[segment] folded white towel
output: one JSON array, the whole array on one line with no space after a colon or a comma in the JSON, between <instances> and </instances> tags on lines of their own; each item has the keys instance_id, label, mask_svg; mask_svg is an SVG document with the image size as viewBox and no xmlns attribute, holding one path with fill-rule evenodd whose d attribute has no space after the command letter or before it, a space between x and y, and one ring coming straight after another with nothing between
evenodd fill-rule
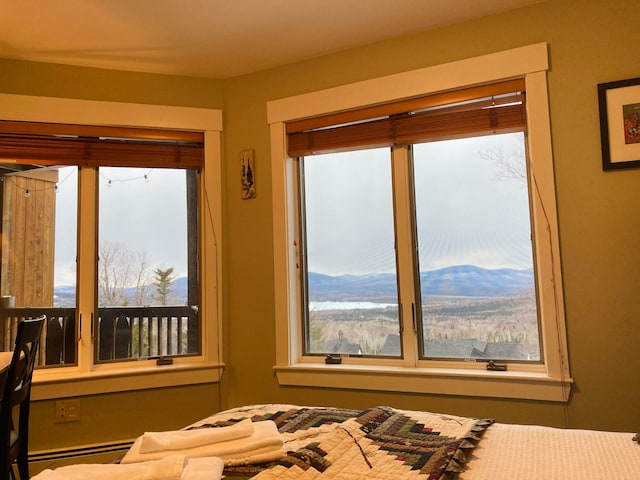
<instances>
[{"instance_id":1,"label":"folded white towel","mask_svg":"<svg viewBox=\"0 0 640 480\"><path fill-rule=\"evenodd\" d=\"M130 465L112 464L81 464L64 466L53 469L47 469L34 476L31 480L159 480L187 480L182 474L187 458L182 455L172 455L159 460L138 463Z\"/></svg>"},{"instance_id":2,"label":"folded white towel","mask_svg":"<svg viewBox=\"0 0 640 480\"><path fill-rule=\"evenodd\" d=\"M184 468L181 480L221 480L224 466L224 462L220 459L216 457L202 457L200 458L193 458L187 459L187 462Z\"/></svg>"},{"instance_id":3,"label":"folded white towel","mask_svg":"<svg viewBox=\"0 0 640 480\"><path fill-rule=\"evenodd\" d=\"M253 422L249 419L246 419L233 425L219 428L200 428L188 430L157 432L146 432L143 434L140 446L140 453L148 453L160 451L187 449L209 444L228 441L251 436L254 432Z\"/></svg>"},{"instance_id":4,"label":"folded white towel","mask_svg":"<svg viewBox=\"0 0 640 480\"><path fill-rule=\"evenodd\" d=\"M285 454L283 447L283 441L274 422L270 420L253 422L254 433L249 436L232 440L193 447L184 449L168 451L173 454L185 455L189 458L206 457L220 457L226 465L235 465L256 463L281 459ZM139 436L120 462L126 464L160 459L167 455L167 451L161 451L146 453L140 451L143 436Z\"/></svg>"}]
</instances>

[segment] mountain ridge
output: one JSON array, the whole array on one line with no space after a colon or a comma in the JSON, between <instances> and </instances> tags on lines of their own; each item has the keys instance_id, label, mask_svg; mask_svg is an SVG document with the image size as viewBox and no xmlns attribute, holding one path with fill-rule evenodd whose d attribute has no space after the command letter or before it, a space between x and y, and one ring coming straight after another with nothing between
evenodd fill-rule
<instances>
[{"instance_id":1,"label":"mountain ridge","mask_svg":"<svg viewBox=\"0 0 640 480\"><path fill-rule=\"evenodd\" d=\"M534 288L534 278L532 269L521 270L505 268L495 269L487 269L471 265L459 265L420 272L420 283L424 295L444 295L473 297L518 296ZM332 276L312 272L308 273L308 290L311 301L332 300L336 301L365 300L381 301L397 296L396 275L390 273L359 275L348 274Z\"/></svg>"},{"instance_id":2,"label":"mountain ridge","mask_svg":"<svg viewBox=\"0 0 640 480\"><path fill-rule=\"evenodd\" d=\"M521 270L505 268L497 269L487 269L471 265L459 265L420 272L420 283L424 294L475 297L514 297L530 291L534 288L534 278L532 269ZM362 275L347 274L333 276L312 272L308 273L308 290L311 301L356 301L397 302L397 288L396 275L391 273L368 274ZM186 302L187 294L187 277L179 277L172 284L170 297L180 303ZM59 286L54 288L54 296L68 304L73 304L75 293L75 287ZM127 289L131 297L134 289Z\"/></svg>"}]
</instances>

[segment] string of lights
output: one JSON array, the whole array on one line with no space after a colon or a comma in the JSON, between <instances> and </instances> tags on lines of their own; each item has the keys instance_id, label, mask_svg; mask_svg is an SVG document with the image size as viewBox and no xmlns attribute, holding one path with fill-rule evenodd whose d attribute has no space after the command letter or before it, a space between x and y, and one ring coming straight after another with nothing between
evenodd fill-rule
<instances>
[{"instance_id":1,"label":"string of lights","mask_svg":"<svg viewBox=\"0 0 640 480\"><path fill-rule=\"evenodd\" d=\"M149 169L145 174L134 177L120 179L110 178L105 175L100 171L100 176L107 182L107 186L111 186L114 183L124 183L132 181L143 180L146 182L149 182L149 177L153 170L154 169Z\"/></svg>"},{"instance_id":2,"label":"string of lights","mask_svg":"<svg viewBox=\"0 0 640 480\"><path fill-rule=\"evenodd\" d=\"M8 175L0 176L0 182L12 181L14 187L20 190L24 191L24 196L28 198L33 193L53 190L58 191L59 187L63 185L76 171L76 168L71 168L63 179L53 184L50 182L43 182L43 186L35 189L33 188L28 188L18 183L16 175ZM146 173L134 177L124 178L110 178L100 172L100 175L110 188L113 183L123 183L141 180L148 182L153 169L149 169Z\"/></svg>"}]
</instances>

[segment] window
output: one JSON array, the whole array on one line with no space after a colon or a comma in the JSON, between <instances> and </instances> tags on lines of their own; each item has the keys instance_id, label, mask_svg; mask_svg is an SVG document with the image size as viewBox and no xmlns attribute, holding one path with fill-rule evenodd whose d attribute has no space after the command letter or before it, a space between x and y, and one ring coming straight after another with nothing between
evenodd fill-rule
<instances>
[{"instance_id":1,"label":"window","mask_svg":"<svg viewBox=\"0 0 640 480\"><path fill-rule=\"evenodd\" d=\"M98 362L117 361L155 357L172 357L197 354L201 351L198 313L199 297L197 258L198 258L197 191L198 171L194 169L178 169L114 167L99 167L98 230L98 258L97 281L99 314L93 331L97 331L95 352Z\"/></svg>"},{"instance_id":2,"label":"window","mask_svg":"<svg viewBox=\"0 0 640 480\"><path fill-rule=\"evenodd\" d=\"M386 339L397 337L400 326L394 240L394 221L390 148L303 157L302 163L301 193L304 230L300 242L304 245L303 270L307 273L303 279L307 286L303 327L306 333L304 350L307 354L400 355L399 349L387 352Z\"/></svg>"},{"instance_id":3,"label":"window","mask_svg":"<svg viewBox=\"0 0 640 480\"><path fill-rule=\"evenodd\" d=\"M271 102L268 109L272 135L276 285L286 286L276 292L277 338L276 373L281 384L540 399L566 401L571 382L567 361L546 91L546 44L537 45ZM326 354L342 354L341 364L324 364ZM508 365L505 372L486 368L496 362Z\"/></svg>"},{"instance_id":4,"label":"window","mask_svg":"<svg viewBox=\"0 0 640 480\"><path fill-rule=\"evenodd\" d=\"M212 192L220 192L219 150L220 112L174 107L145 106L1 95L7 108L0 123L0 162L3 166L3 230L1 291L4 342L10 341L12 327L19 319L44 311L49 315L39 367L35 375L34 397L39 398L215 381L219 379L221 364L216 356L218 339L219 252L220 202ZM160 357L171 357L171 365L155 362ZM174 118L173 123L148 118ZM123 127L114 127L118 117ZM126 379L135 374L136 381Z\"/></svg>"},{"instance_id":5,"label":"window","mask_svg":"<svg viewBox=\"0 0 640 480\"><path fill-rule=\"evenodd\" d=\"M418 260L421 310L419 310L421 358L470 359L502 361L541 362L540 327L537 311L529 196L524 133L511 133L460 139L414 145L412 149Z\"/></svg>"},{"instance_id":6,"label":"window","mask_svg":"<svg viewBox=\"0 0 640 480\"><path fill-rule=\"evenodd\" d=\"M301 210L304 228L301 232L303 282L307 284L303 328L306 333L304 353L402 357L398 293L409 288L398 287L398 278L418 279L419 297L406 299L411 305L422 336L411 339L421 348L420 358L539 362L541 358L535 290L524 142L524 134L514 133L417 144L396 153L395 159L413 164L411 179L393 177L397 182L412 180L415 201L404 211L416 214L397 224L411 226L416 233L417 256L411 264L421 266L409 275L397 277L396 269L394 211L391 149L369 149L301 157Z\"/></svg>"}]
</instances>

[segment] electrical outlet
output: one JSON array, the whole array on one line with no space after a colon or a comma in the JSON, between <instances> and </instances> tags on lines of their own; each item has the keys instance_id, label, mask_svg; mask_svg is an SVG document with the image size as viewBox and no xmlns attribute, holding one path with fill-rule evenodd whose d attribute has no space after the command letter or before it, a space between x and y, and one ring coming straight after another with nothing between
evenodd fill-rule
<instances>
[{"instance_id":1,"label":"electrical outlet","mask_svg":"<svg viewBox=\"0 0 640 480\"><path fill-rule=\"evenodd\" d=\"M55 401L55 423L59 423L80 422L80 403L79 399L69 399L65 400Z\"/></svg>"}]
</instances>

